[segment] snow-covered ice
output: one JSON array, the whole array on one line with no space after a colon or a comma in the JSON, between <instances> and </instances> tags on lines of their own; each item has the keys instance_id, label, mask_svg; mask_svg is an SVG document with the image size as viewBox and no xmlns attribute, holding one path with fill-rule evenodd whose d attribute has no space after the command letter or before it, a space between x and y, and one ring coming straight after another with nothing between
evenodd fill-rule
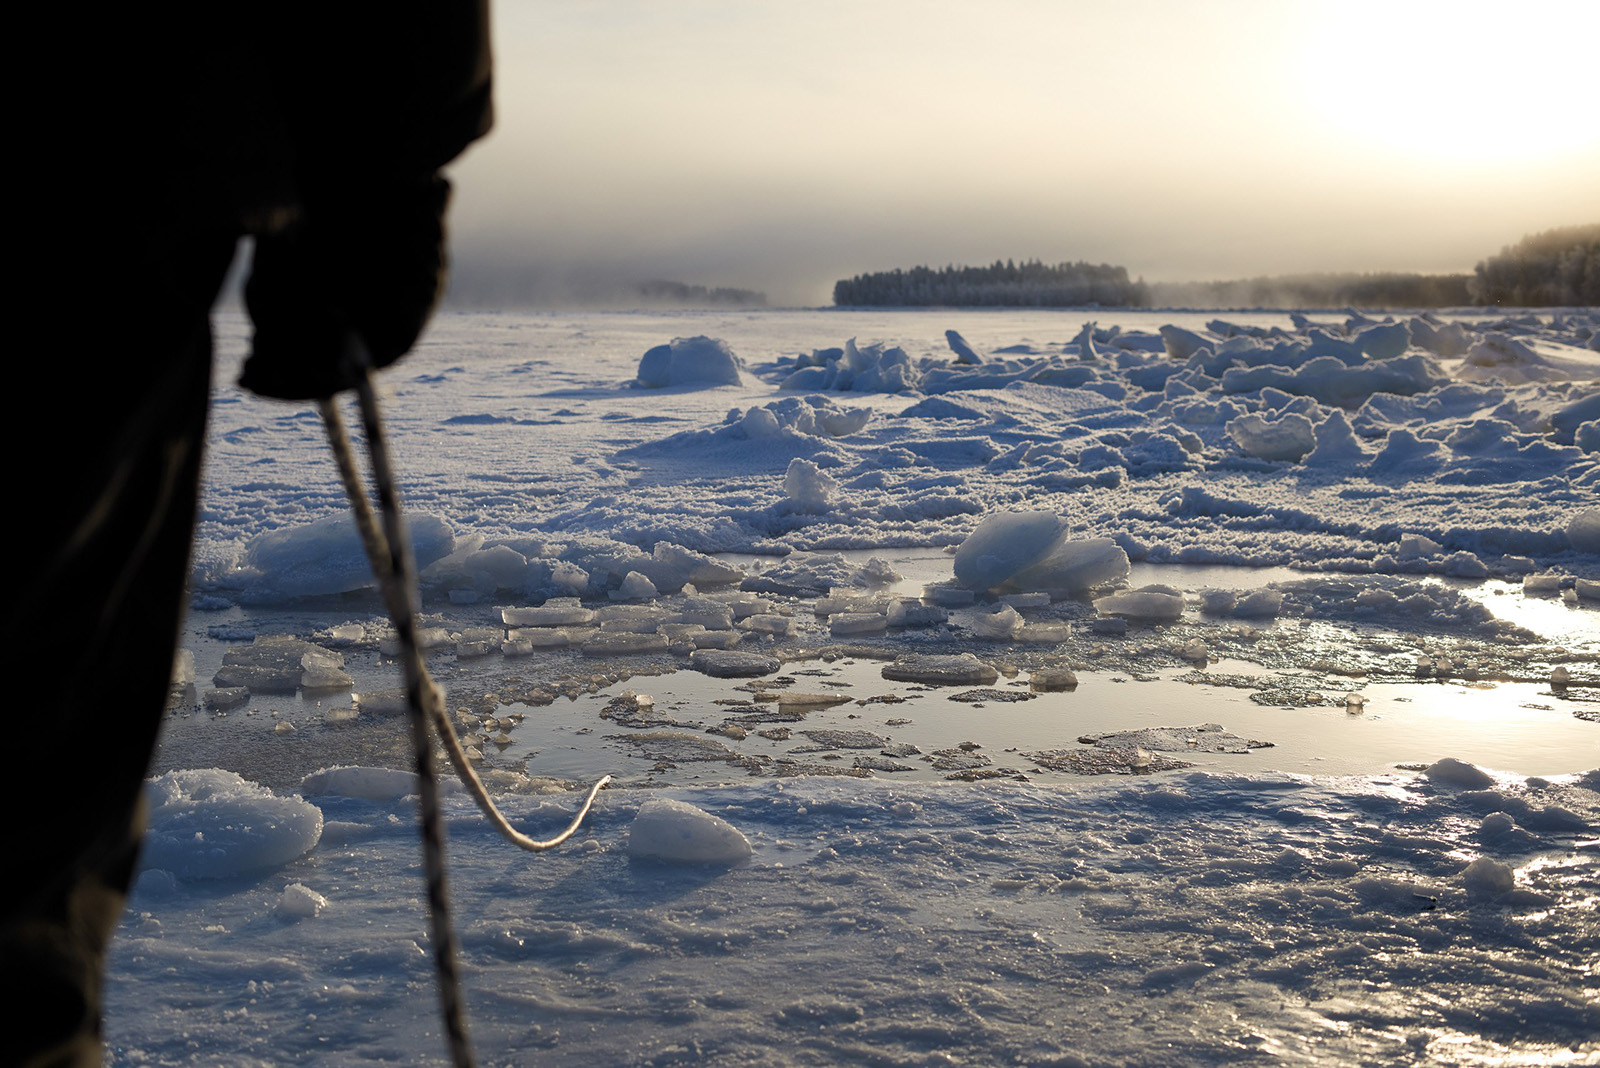
<instances>
[{"instance_id":1,"label":"snow-covered ice","mask_svg":"<svg viewBox=\"0 0 1600 1068\"><path fill-rule=\"evenodd\" d=\"M1600 648L1600 353L1593 309L1392 317L1098 311L833 311L444 315L417 352L383 376L386 412L421 561L429 663L490 787L529 834L565 825L578 782L617 775L573 844L531 858L499 843L459 791L445 798L469 1008L485 1063L1346 1063L1584 1063L1600 1056L1595 990ZM152 835L109 974L108 1062L118 1064L442 1063L417 869L412 779L391 646L314 412L239 395L230 385L246 326L225 313L186 648L151 791Z\"/></svg>"}]
</instances>

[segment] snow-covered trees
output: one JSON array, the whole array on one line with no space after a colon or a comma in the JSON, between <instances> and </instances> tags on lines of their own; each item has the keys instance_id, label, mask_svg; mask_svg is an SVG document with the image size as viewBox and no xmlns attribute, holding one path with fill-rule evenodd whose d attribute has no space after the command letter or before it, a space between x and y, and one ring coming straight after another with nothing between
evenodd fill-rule
<instances>
[{"instance_id":1,"label":"snow-covered trees","mask_svg":"<svg viewBox=\"0 0 1600 1068\"><path fill-rule=\"evenodd\" d=\"M924 266L858 275L834 284L834 305L1071 307L1089 305L1143 306L1146 302L1143 282L1130 282L1126 268L1106 264L1064 263L1052 266L1035 260L1018 263L998 260L989 267L948 266L938 269Z\"/></svg>"}]
</instances>

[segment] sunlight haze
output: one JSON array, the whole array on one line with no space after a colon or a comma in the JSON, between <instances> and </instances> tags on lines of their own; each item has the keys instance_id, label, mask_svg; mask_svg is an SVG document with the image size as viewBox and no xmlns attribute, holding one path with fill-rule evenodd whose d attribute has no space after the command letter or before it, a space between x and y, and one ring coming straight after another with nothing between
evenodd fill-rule
<instances>
[{"instance_id":1,"label":"sunlight haze","mask_svg":"<svg viewBox=\"0 0 1600 1068\"><path fill-rule=\"evenodd\" d=\"M713 0L666 5L620 0L565 4L503 0L495 5L498 117L495 133L455 168L457 299L477 303L578 300L596 285L657 279L764 290L775 304L827 304L834 280L868 270L1029 258L1117 263L1152 282L1329 270L1462 271L1528 232L1600 218L1600 124L1592 120L1592 43L1600 37L1600 5L1582 2L1479 3L1063 2L770 4Z\"/></svg>"}]
</instances>

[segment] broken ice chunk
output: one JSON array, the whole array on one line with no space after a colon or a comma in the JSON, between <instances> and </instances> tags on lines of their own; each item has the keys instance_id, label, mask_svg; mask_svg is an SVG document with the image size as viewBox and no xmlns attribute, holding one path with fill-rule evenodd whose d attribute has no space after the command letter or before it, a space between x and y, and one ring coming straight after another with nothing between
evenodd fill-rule
<instances>
[{"instance_id":1,"label":"broken ice chunk","mask_svg":"<svg viewBox=\"0 0 1600 1068\"><path fill-rule=\"evenodd\" d=\"M300 687L303 669L302 662L307 655L337 656L313 644L284 635L257 636L250 646L230 650L224 654L222 666L212 678L218 688L245 686L255 693L293 693Z\"/></svg>"},{"instance_id":2,"label":"broken ice chunk","mask_svg":"<svg viewBox=\"0 0 1600 1068\"><path fill-rule=\"evenodd\" d=\"M1047 621L1036 623L1024 623L1017 633L1017 640L1030 643L1060 643L1069 640L1072 632L1070 623L1057 621Z\"/></svg>"},{"instance_id":3,"label":"broken ice chunk","mask_svg":"<svg viewBox=\"0 0 1600 1068\"><path fill-rule=\"evenodd\" d=\"M1579 552L1600 555L1600 507L1591 507L1572 518L1565 529L1572 548Z\"/></svg>"},{"instance_id":4,"label":"broken ice chunk","mask_svg":"<svg viewBox=\"0 0 1600 1068\"><path fill-rule=\"evenodd\" d=\"M1022 569L1005 581L1004 586L1021 590L1069 593L1079 593L1099 587L1113 585L1125 581L1130 571L1130 562L1125 550L1110 537L1073 540L1062 540L1042 559Z\"/></svg>"},{"instance_id":5,"label":"broken ice chunk","mask_svg":"<svg viewBox=\"0 0 1600 1068\"><path fill-rule=\"evenodd\" d=\"M315 918L328 906L328 899L299 882L288 885L281 893L276 906L276 913L294 919Z\"/></svg>"},{"instance_id":6,"label":"broken ice chunk","mask_svg":"<svg viewBox=\"0 0 1600 1068\"><path fill-rule=\"evenodd\" d=\"M935 605L953 607L960 607L975 604L976 596L974 591L943 583L935 583L924 586L924 598Z\"/></svg>"},{"instance_id":7,"label":"broken ice chunk","mask_svg":"<svg viewBox=\"0 0 1600 1068\"><path fill-rule=\"evenodd\" d=\"M1411 533L1401 535L1396 553L1397 558L1404 559L1437 555L1443 551L1443 546L1438 542L1424 535Z\"/></svg>"},{"instance_id":8,"label":"broken ice chunk","mask_svg":"<svg viewBox=\"0 0 1600 1068\"><path fill-rule=\"evenodd\" d=\"M1243 451L1262 460L1298 462L1315 448L1316 443L1313 423L1306 416L1290 412L1270 421L1258 413L1251 413L1232 420L1226 424L1225 431Z\"/></svg>"},{"instance_id":9,"label":"broken ice chunk","mask_svg":"<svg viewBox=\"0 0 1600 1068\"><path fill-rule=\"evenodd\" d=\"M1429 766L1424 773L1431 782L1477 790L1492 786L1495 782L1490 775L1474 765L1455 758L1445 757Z\"/></svg>"},{"instance_id":10,"label":"broken ice chunk","mask_svg":"<svg viewBox=\"0 0 1600 1068\"><path fill-rule=\"evenodd\" d=\"M1066 532L1066 524L1055 513L1032 511L999 513L984 520L958 548L954 560L954 576L958 585L973 590L989 589L1004 582L1019 571L1041 560L1051 552Z\"/></svg>"},{"instance_id":11,"label":"broken ice chunk","mask_svg":"<svg viewBox=\"0 0 1600 1068\"><path fill-rule=\"evenodd\" d=\"M212 688L206 690L203 696L205 706L214 711L223 711L237 707L247 703L250 697L250 691L245 686L234 687Z\"/></svg>"},{"instance_id":12,"label":"broken ice chunk","mask_svg":"<svg viewBox=\"0 0 1600 1068\"><path fill-rule=\"evenodd\" d=\"M666 652L668 648L667 639L657 634L642 634L630 632L600 632L586 639L581 646L582 655L589 657L602 657L644 655Z\"/></svg>"},{"instance_id":13,"label":"broken ice chunk","mask_svg":"<svg viewBox=\"0 0 1600 1068\"><path fill-rule=\"evenodd\" d=\"M193 686L195 681L194 666L194 654L192 650L186 649L180 649L176 651L169 679L172 687L177 688Z\"/></svg>"},{"instance_id":14,"label":"broken ice chunk","mask_svg":"<svg viewBox=\"0 0 1600 1068\"><path fill-rule=\"evenodd\" d=\"M998 679L998 671L969 653L956 654L915 655L904 657L880 669L884 679L936 685L990 685Z\"/></svg>"},{"instance_id":15,"label":"broken ice chunk","mask_svg":"<svg viewBox=\"0 0 1600 1068\"><path fill-rule=\"evenodd\" d=\"M795 620L791 617L767 613L749 615L738 623L739 628L745 631L782 637L792 637L796 632Z\"/></svg>"},{"instance_id":16,"label":"broken ice chunk","mask_svg":"<svg viewBox=\"0 0 1600 1068\"><path fill-rule=\"evenodd\" d=\"M690 666L707 675L718 678L757 677L777 671L780 665L776 658L757 653L712 649L698 649L690 655Z\"/></svg>"},{"instance_id":17,"label":"broken ice chunk","mask_svg":"<svg viewBox=\"0 0 1600 1068\"><path fill-rule=\"evenodd\" d=\"M576 597L568 598L550 598L543 606L527 608L507 607L502 610L502 621L510 626L523 627L551 627L591 623L596 616L592 610L583 607Z\"/></svg>"},{"instance_id":18,"label":"broken ice chunk","mask_svg":"<svg viewBox=\"0 0 1600 1068\"><path fill-rule=\"evenodd\" d=\"M916 599L908 598L897 601L889 606L887 616L888 625L898 627L920 627L935 626L947 622L948 614L946 609L937 605L927 605Z\"/></svg>"},{"instance_id":19,"label":"broken ice chunk","mask_svg":"<svg viewBox=\"0 0 1600 1068\"><path fill-rule=\"evenodd\" d=\"M829 510L832 497L839 487L839 483L811 460L797 457L791 460L783 481L783 488L793 510L800 513L821 514Z\"/></svg>"},{"instance_id":20,"label":"broken ice chunk","mask_svg":"<svg viewBox=\"0 0 1600 1068\"><path fill-rule=\"evenodd\" d=\"M1002 605L990 613L977 615L970 620L969 627L975 637L996 640L1010 640L1017 636L1023 624L1020 614L1009 605Z\"/></svg>"},{"instance_id":21,"label":"broken ice chunk","mask_svg":"<svg viewBox=\"0 0 1600 1068\"><path fill-rule=\"evenodd\" d=\"M882 634L888 625L887 615L867 612L841 612L829 616L830 633L834 636L847 636L863 634Z\"/></svg>"},{"instance_id":22,"label":"broken ice chunk","mask_svg":"<svg viewBox=\"0 0 1600 1068\"><path fill-rule=\"evenodd\" d=\"M1041 692L1056 692L1075 689L1078 684L1078 680L1074 672L1065 668L1046 667L1037 669L1031 673L1029 681L1031 689Z\"/></svg>"},{"instance_id":23,"label":"broken ice chunk","mask_svg":"<svg viewBox=\"0 0 1600 1068\"><path fill-rule=\"evenodd\" d=\"M660 593L649 578L637 571L629 571L617 590L611 591L609 595L611 599L622 601L641 601L654 600Z\"/></svg>"},{"instance_id":24,"label":"broken ice chunk","mask_svg":"<svg viewBox=\"0 0 1600 1068\"><path fill-rule=\"evenodd\" d=\"M695 806L670 798L657 798L643 803L629 828L627 850L631 857L682 863L733 865L751 858L752 852L748 839L728 822Z\"/></svg>"},{"instance_id":25,"label":"broken ice chunk","mask_svg":"<svg viewBox=\"0 0 1600 1068\"><path fill-rule=\"evenodd\" d=\"M1172 587L1158 584L1145 586L1135 590L1124 591L1095 599L1092 604L1101 615L1115 615L1131 620L1146 622L1171 622L1181 617L1184 604L1182 592Z\"/></svg>"},{"instance_id":26,"label":"broken ice chunk","mask_svg":"<svg viewBox=\"0 0 1600 1068\"><path fill-rule=\"evenodd\" d=\"M1484 894L1503 894L1513 889L1515 885L1514 871L1507 865L1488 857L1478 857L1462 870L1459 877L1469 893Z\"/></svg>"},{"instance_id":27,"label":"broken ice chunk","mask_svg":"<svg viewBox=\"0 0 1600 1068\"><path fill-rule=\"evenodd\" d=\"M1562 576L1557 574L1524 575L1522 591L1525 596L1552 597L1559 595L1561 586Z\"/></svg>"},{"instance_id":28,"label":"broken ice chunk","mask_svg":"<svg viewBox=\"0 0 1600 1068\"><path fill-rule=\"evenodd\" d=\"M329 727L347 726L355 722L359 715L359 710L354 707L336 707L325 710L323 718L324 722Z\"/></svg>"},{"instance_id":29,"label":"broken ice chunk","mask_svg":"<svg viewBox=\"0 0 1600 1068\"><path fill-rule=\"evenodd\" d=\"M1264 588L1255 591L1239 599L1233 610L1233 616L1241 618L1254 618L1265 619L1276 618L1281 610L1285 595L1276 589Z\"/></svg>"}]
</instances>

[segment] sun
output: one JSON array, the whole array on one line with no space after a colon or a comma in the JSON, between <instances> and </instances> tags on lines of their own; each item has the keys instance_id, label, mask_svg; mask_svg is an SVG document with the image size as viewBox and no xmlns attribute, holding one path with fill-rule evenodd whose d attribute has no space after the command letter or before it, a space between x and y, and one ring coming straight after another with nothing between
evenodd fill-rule
<instances>
[{"instance_id":1,"label":"sun","mask_svg":"<svg viewBox=\"0 0 1600 1068\"><path fill-rule=\"evenodd\" d=\"M1353 147L1370 149L1382 158L1491 169L1591 155L1600 147L1600 120L1596 116L1595 41L1600 40L1600 4L1579 0L1530 0L1520 4L1426 0L1355 0L1312 8L1299 49L1300 72L1310 105L1330 135Z\"/></svg>"}]
</instances>

